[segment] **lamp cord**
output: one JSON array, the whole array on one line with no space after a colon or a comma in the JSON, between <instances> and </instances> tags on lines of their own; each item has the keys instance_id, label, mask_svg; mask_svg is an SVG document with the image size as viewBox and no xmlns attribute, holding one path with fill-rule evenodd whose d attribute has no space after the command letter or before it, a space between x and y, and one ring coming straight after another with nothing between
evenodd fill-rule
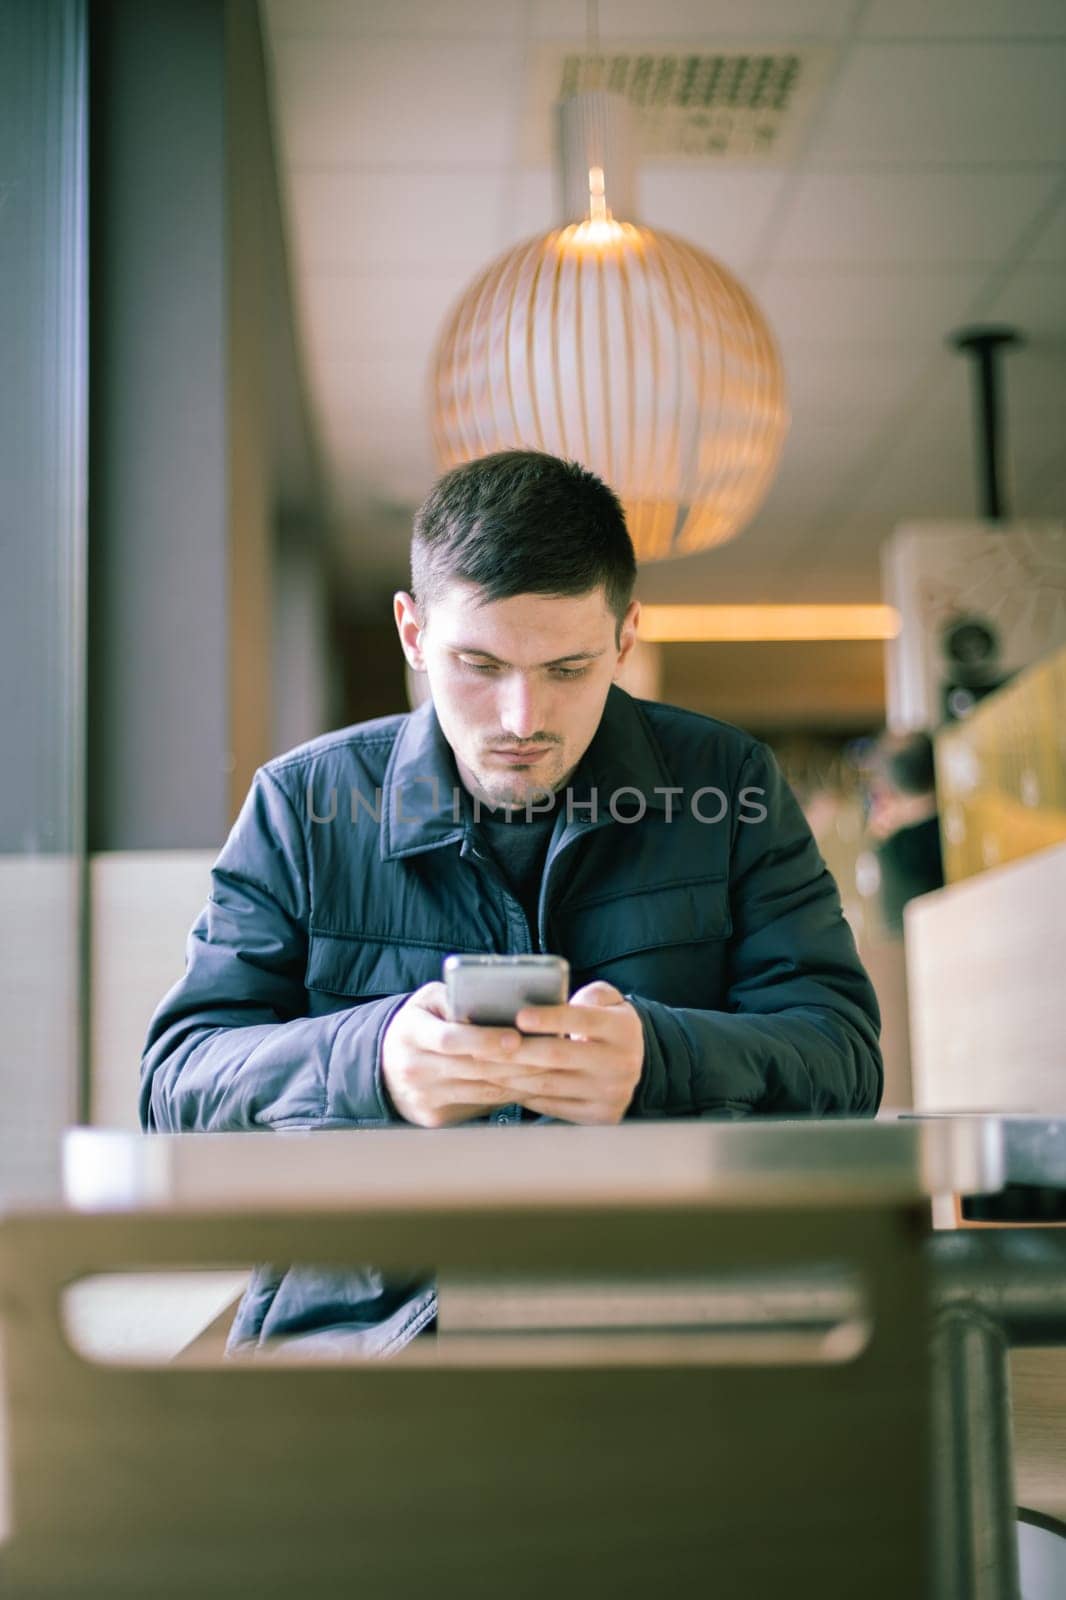
<instances>
[{"instance_id":1,"label":"lamp cord","mask_svg":"<svg viewBox=\"0 0 1066 1600\"><path fill-rule=\"evenodd\" d=\"M586 44L587 60L585 78L594 80L585 82L585 88L599 88L601 84L601 65L599 57L598 0L586 0Z\"/></svg>"}]
</instances>

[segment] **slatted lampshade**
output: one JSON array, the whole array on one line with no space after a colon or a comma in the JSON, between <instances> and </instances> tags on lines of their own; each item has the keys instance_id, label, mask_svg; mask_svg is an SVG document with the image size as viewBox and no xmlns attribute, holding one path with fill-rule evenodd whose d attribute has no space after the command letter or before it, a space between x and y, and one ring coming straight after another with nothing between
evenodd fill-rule
<instances>
[{"instance_id":1,"label":"slatted lampshade","mask_svg":"<svg viewBox=\"0 0 1066 1600\"><path fill-rule=\"evenodd\" d=\"M632 164L627 155L629 106L623 97L597 90L571 96L560 108L564 196L571 221L502 254L471 284L449 316L436 351L433 374L434 436L439 462L446 468L507 447L537 448L581 462L606 480L622 498L638 558L645 561L683 554L721 543L739 532L756 511L772 480L788 425L782 369L772 333L750 294L722 264L676 236L619 219L632 211Z\"/></svg>"}]
</instances>

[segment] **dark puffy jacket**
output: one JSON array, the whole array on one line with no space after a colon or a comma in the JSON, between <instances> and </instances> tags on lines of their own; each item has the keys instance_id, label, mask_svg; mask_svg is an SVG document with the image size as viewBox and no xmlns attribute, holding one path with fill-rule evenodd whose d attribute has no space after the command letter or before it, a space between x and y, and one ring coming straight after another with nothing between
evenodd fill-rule
<instances>
[{"instance_id":1,"label":"dark puffy jacket","mask_svg":"<svg viewBox=\"0 0 1066 1600\"><path fill-rule=\"evenodd\" d=\"M571 804L560 809L546 860L535 931L484 851L432 705L331 733L263 766L215 866L210 899L188 938L186 976L165 996L152 1021L142 1062L141 1121L147 1131L271 1130L378 1126L397 1120L379 1073L382 1035L405 996L439 975L446 953L546 950L568 957L573 989L601 977L625 993L643 1019L646 1059L628 1117L770 1114L874 1114L882 1089L878 1005L845 921L835 885L769 749L740 730L702 715L634 698L612 686L599 728L570 785ZM342 1273L302 1267L258 1268L233 1324L231 1350L284 1334L322 1349L383 1353L412 1339L435 1315L434 1284L424 1276L388 1279L370 1267Z\"/></svg>"}]
</instances>

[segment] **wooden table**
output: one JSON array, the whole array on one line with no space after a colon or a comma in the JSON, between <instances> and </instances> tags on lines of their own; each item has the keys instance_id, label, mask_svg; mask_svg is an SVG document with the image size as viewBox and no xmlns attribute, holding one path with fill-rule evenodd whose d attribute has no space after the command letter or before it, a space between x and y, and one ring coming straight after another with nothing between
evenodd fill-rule
<instances>
[{"instance_id":1,"label":"wooden table","mask_svg":"<svg viewBox=\"0 0 1066 1600\"><path fill-rule=\"evenodd\" d=\"M873 1599L931 1593L929 1198L937 1193L992 1191L1004 1181L1004 1135L995 1119L921 1123L704 1121L591 1128L559 1126L146 1137L75 1129L64 1146L65 1194L55 1207L0 1215L0 1291L4 1294L12 1529L0 1559L4 1593L120 1598L151 1593L231 1594L236 1582L259 1594L478 1595L601 1592L622 1596L700 1585L742 1600L788 1593ZM679 1283L703 1295L700 1325L585 1327L420 1341L389 1361L342 1365L271 1359L164 1368L93 1365L70 1350L59 1309L62 1286L88 1273L167 1266L240 1267L252 1261L429 1265L459 1282L498 1275L676 1291ZM152 1591L161 1571L175 1587Z\"/></svg>"}]
</instances>

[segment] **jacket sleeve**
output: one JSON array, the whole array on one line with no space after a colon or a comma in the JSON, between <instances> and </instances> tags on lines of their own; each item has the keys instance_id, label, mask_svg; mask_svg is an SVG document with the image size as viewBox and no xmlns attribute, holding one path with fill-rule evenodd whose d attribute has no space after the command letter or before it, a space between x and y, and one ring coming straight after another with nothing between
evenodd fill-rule
<instances>
[{"instance_id":1,"label":"jacket sleeve","mask_svg":"<svg viewBox=\"0 0 1066 1600\"><path fill-rule=\"evenodd\" d=\"M298 817L276 777L261 768L214 869L208 902L188 937L186 974L162 1000L152 1019L141 1064L140 1121L146 1131L227 1131L307 1126L352 1126L396 1120L380 1077L380 1045L386 1025L407 996L390 996L318 1017L308 1016L305 977L309 899L305 846Z\"/></svg>"},{"instance_id":2,"label":"jacket sleeve","mask_svg":"<svg viewBox=\"0 0 1066 1600\"><path fill-rule=\"evenodd\" d=\"M833 878L826 867L801 810L768 748L757 744L749 754L739 776L733 810L730 874L732 932L727 1007L722 1011L670 1006L635 995L627 996L641 1015L645 1040L645 1063L629 1116L665 1116L705 1112L786 1114L875 1114L884 1088L879 1041L880 1015L875 993L858 957ZM757 818L754 806L765 807L765 818Z\"/></svg>"}]
</instances>

